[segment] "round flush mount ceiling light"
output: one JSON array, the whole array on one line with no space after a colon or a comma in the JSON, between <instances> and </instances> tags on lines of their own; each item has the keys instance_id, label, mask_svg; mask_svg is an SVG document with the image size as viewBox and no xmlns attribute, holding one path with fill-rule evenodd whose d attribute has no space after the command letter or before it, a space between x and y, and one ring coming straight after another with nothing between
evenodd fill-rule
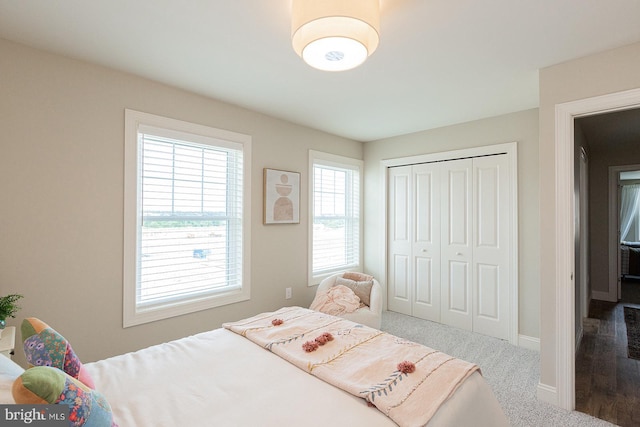
<instances>
[{"instance_id":1,"label":"round flush mount ceiling light","mask_svg":"<svg viewBox=\"0 0 640 427\"><path fill-rule=\"evenodd\" d=\"M292 42L294 50L306 63L315 68L326 71L342 71L354 68L363 63L377 48L379 41L379 25L380 21L379 0L292 0Z\"/></svg>"}]
</instances>

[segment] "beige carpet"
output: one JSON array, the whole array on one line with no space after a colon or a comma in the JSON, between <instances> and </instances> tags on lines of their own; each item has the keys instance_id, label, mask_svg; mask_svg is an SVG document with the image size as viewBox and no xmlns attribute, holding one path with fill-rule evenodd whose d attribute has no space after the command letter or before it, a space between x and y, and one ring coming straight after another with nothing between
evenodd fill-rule
<instances>
[{"instance_id":1,"label":"beige carpet","mask_svg":"<svg viewBox=\"0 0 640 427\"><path fill-rule=\"evenodd\" d=\"M473 362L479 365L485 378L492 388L512 426L585 427L612 426L612 424L577 411L566 411L549 404L537 400L536 393L539 380L539 367L540 361L538 352L514 346L505 341L392 312L383 312L382 330L390 333L433 348L467 361Z\"/></svg>"}]
</instances>

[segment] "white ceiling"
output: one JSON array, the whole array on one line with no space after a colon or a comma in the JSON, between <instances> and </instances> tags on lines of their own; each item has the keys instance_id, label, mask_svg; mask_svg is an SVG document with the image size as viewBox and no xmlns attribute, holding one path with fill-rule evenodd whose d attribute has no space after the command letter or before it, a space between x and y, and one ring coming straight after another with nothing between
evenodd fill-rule
<instances>
[{"instance_id":1,"label":"white ceiling","mask_svg":"<svg viewBox=\"0 0 640 427\"><path fill-rule=\"evenodd\" d=\"M9 40L130 72L296 123L360 141L368 141L531 108L538 107L538 69L575 58L640 41L640 0L381 0L381 39L379 48L361 67L342 73L321 72L307 66L293 52L290 41L290 0L0 0L0 37Z\"/></svg>"}]
</instances>

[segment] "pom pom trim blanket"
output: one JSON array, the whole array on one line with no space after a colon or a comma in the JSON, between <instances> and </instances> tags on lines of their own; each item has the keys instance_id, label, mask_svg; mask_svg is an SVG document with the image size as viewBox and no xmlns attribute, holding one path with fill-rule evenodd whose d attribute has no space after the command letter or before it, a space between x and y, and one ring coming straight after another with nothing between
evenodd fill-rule
<instances>
[{"instance_id":1,"label":"pom pom trim blanket","mask_svg":"<svg viewBox=\"0 0 640 427\"><path fill-rule=\"evenodd\" d=\"M376 407L400 426L424 426L442 405L472 373L479 370L477 365L457 359L422 345L340 318L300 307L286 307L274 312L260 314L247 319L223 324L223 327L245 337L309 373L356 396L363 398ZM334 339L308 352L308 343L329 332ZM399 366L406 362L412 363L416 368L410 374L399 370ZM283 320L277 326L272 321L276 318Z\"/></svg>"}]
</instances>

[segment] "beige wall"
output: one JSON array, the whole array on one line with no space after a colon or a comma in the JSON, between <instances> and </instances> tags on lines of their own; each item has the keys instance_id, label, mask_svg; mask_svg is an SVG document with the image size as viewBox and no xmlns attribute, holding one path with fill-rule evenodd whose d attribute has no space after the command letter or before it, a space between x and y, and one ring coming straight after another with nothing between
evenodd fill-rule
<instances>
[{"instance_id":1,"label":"beige wall","mask_svg":"<svg viewBox=\"0 0 640 427\"><path fill-rule=\"evenodd\" d=\"M381 224L381 212L383 208L383 193L380 160L447 151L516 141L518 149L519 271L519 333L528 337L539 338L539 262L538 171L538 109L525 111L412 134L373 142L365 143L365 266L367 271L386 282L383 277L384 273L385 257L383 253L384 225Z\"/></svg>"},{"instance_id":2,"label":"beige wall","mask_svg":"<svg viewBox=\"0 0 640 427\"><path fill-rule=\"evenodd\" d=\"M69 339L82 360L90 361L217 327L223 322L288 305L309 305L316 289L307 287L308 150L312 149L362 159L362 144L316 131L124 73L46 53L0 40L0 127L2 131L0 165L0 294L17 292L25 296L18 318L9 320L9 324L17 325L23 317L36 316L47 322ZM123 201L123 144L125 107L146 112L252 135L252 242L251 263L252 285L250 301L129 328L122 329ZM262 226L262 171L264 166L302 172L301 224ZM293 287L293 299L284 300L285 287ZM24 362L19 350L17 361Z\"/></svg>"},{"instance_id":3,"label":"beige wall","mask_svg":"<svg viewBox=\"0 0 640 427\"><path fill-rule=\"evenodd\" d=\"M541 384L554 389L557 383L556 372L556 339L557 335L556 314L556 278L555 191L555 108L556 104L627 90L640 87L640 43L631 45L549 67L540 71L540 144L539 148L540 164L540 269L541 297L540 301L541 337Z\"/></svg>"}]
</instances>

